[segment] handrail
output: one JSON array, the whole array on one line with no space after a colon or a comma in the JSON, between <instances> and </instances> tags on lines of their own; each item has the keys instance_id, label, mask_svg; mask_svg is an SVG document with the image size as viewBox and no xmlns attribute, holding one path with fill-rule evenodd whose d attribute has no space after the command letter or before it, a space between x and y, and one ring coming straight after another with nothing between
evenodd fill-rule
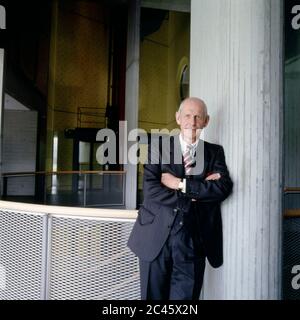
<instances>
[{"instance_id":1,"label":"handrail","mask_svg":"<svg viewBox=\"0 0 300 320\"><path fill-rule=\"evenodd\" d=\"M106 107L102 108L96 107L78 107L77 110L77 124L78 128L82 128L82 124L101 124L101 126L105 127L106 119L105 114L106 116ZM85 117L89 117L87 118L93 117L97 120L95 121L83 121L83 119L81 119ZM89 112L84 110L93 110L93 112Z\"/></svg>"},{"instance_id":2,"label":"handrail","mask_svg":"<svg viewBox=\"0 0 300 320\"><path fill-rule=\"evenodd\" d=\"M299 209L295 208L297 209L286 209L284 212L283 217L286 218L291 218L300 217L300 207ZM285 187L283 191L285 195L286 194L300 194L300 187Z\"/></svg>"},{"instance_id":3,"label":"handrail","mask_svg":"<svg viewBox=\"0 0 300 320\"><path fill-rule=\"evenodd\" d=\"M136 219L137 215L137 210L120 209L102 208L91 208L75 207L50 205L33 204L18 202L6 201L0 200L0 209L5 210L15 210L23 212L29 212L38 214L43 213L49 214L57 216L72 216L76 217L80 216L89 217L108 218L129 219Z\"/></svg>"},{"instance_id":4,"label":"handrail","mask_svg":"<svg viewBox=\"0 0 300 320\"><path fill-rule=\"evenodd\" d=\"M286 209L284 212L284 213L283 217L286 218L292 218L299 217L300 219L300 208L296 209Z\"/></svg>"},{"instance_id":5,"label":"handrail","mask_svg":"<svg viewBox=\"0 0 300 320\"><path fill-rule=\"evenodd\" d=\"M12 172L2 173L2 177L19 176L38 175L38 174L45 175L65 174L124 174L127 172L124 170L106 170L108 171L100 170L79 170L71 171L63 170L61 171L44 171L24 172Z\"/></svg>"},{"instance_id":6,"label":"handrail","mask_svg":"<svg viewBox=\"0 0 300 320\"><path fill-rule=\"evenodd\" d=\"M285 187L283 191L285 193L300 193L300 187Z\"/></svg>"}]
</instances>

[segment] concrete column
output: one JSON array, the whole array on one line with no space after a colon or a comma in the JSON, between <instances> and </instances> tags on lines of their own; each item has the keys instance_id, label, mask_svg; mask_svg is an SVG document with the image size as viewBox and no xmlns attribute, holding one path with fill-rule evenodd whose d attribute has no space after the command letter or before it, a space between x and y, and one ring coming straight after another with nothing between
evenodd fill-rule
<instances>
[{"instance_id":1,"label":"concrete column","mask_svg":"<svg viewBox=\"0 0 300 320\"><path fill-rule=\"evenodd\" d=\"M223 203L224 257L224 265L218 269L207 268L203 295L204 299L280 299L281 283L281 238L282 126L282 49L283 9L282 0L191 0L191 45L190 92L192 96L201 96L207 103L211 119L204 136L206 140L223 145L229 169L234 181L234 194Z\"/></svg>"},{"instance_id":2,"label":"concrete column","mask_svg":"<svg viewBox=\"0 0 300 320\"><path fill-rule=\"evenodd\" d=\"M125 118L127 121L127 130L129 131L138 127L138 105L139 83L139 65L140 31L140 0L129 0L128 25L127 51L126 72L126 85L125 108ZM136 209L137 193L137 166L129 163L125 166L126 174L126 192L125 196L126 206L127 209ZM125 145L123 151L127 153L127 149L131 147L129 142L126 149Z\"/></svg>"}]
</instances>

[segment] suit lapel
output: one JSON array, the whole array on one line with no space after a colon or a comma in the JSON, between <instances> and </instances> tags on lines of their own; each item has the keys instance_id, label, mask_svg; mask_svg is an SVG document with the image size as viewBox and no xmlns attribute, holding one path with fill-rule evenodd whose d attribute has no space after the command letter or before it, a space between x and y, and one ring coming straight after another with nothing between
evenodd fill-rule
<instances>
[{"instance_id":1,"label":"suit lapel","mask_svg":"<svg viewBox=\"0 0 300 320\"><path fill-rule=\"evenodd\" d=\"M195 171L194 172L195 175L200 176L205 175L209 160L209 156L207 148L207 143L206 145L205 141L200 139L198 143L195 155L196 157L196 164L194 168Z\"/></svg>"},{"instance_id":2,"label":"suit lapel","mask_svg":"<svg viewBox=\"0 0 300 320\"><path fill-rule=\"evenodd\" d=\"M171 166L174 172L177 177L183 178L185 173L184 171L183 160L183 156L182 156L179 138L178 134L170 140L170 158L171 162L170 166ZM177 149L177 153L175 155L175 148ZM177 157L179 159L176 159L176 155Z\"/></svg>"}]
</instances>

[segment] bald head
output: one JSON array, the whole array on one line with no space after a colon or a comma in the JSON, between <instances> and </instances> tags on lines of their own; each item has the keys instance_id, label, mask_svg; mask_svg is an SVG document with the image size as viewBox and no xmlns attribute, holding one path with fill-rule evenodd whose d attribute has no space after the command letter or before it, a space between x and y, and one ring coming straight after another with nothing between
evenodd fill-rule
<instances>
[{"instance_id":1,"label":"bald head","mask_svg":"<svg viewBox=\"0 0 300 320\"><path fill-rule=\"evenodd\" d=\"M195 97L189 97L185 99L181 102L178 111L179 114L183 109L185 105L193 105L197 106L201 108L201 112L204 118L205 117L208 115L207 112L207 107L205 103L202 99Z\"/></svg>"}]
</instances>

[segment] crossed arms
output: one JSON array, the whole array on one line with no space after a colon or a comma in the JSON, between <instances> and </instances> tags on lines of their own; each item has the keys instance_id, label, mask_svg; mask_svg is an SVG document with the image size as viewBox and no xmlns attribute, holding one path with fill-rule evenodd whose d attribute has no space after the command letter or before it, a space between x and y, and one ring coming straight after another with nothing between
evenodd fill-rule
<instances>
[{"instance_id":1,"label":"crossed arms","mask_svg":"<svg viewBox=\"0 0 300 320\"><path fill-rule=\"evenodd\" d=\"M220 145L213 161L212 172L204 179L186 179L186 189L185 196L191 199L196 199L197 201L210 202L220 202L227 198L230 193L231 193L233 184L230 178L225 159L223 148ZM170 173L162 173L160 164L147 164L144 168L144 198L168 206L172 206L176 205L178 194L178 186L181 179Z\"/></svg>"}]
</instances>

